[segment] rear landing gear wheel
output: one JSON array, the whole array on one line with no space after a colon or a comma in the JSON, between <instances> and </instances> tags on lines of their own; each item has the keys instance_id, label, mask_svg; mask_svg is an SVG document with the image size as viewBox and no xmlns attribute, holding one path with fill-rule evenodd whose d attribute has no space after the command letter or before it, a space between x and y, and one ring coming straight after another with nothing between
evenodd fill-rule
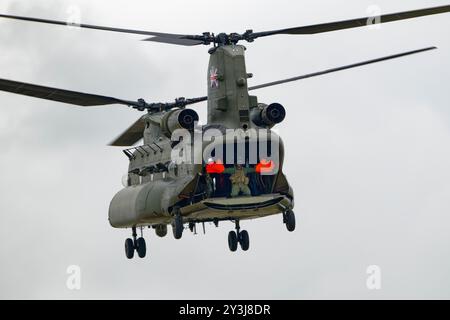
<instances>
[{"instance_id":1,"label":"rear landing gear wheel","mask_svg":"<svg viewBox=\"0 0 450 320\"><path fill-rule=\"evenodd\" d=\"M126 257L131 260L132 259L134 258L134 251L135 253L134 243L132 239L126 239L125 244L125 249Z\"/></svg>"},{"instance_id":2,"label":"rear landing gear wheel","mask_svg":"<svg viewBox=\"0 0 450 320\"><path fill-rule=\"evenodd\" d=\"M228 237L228 242L230 250L233 252L237 251L238 246L240 245L241 249L244 251L248 251L250 246L249 233L245 230L240 231L240 224L239 220L235 220L236 230L237 231L230 231Z\"/></svg>"},{"instance_id":3,"label":"rear landing gear wheel","mask_svg":"<svg viewBox=\"0 0 450 320\"><path fill-rule=\"evenodd\" d=\"M250 244L249 233L245 230L244 230L239 233L239 243L243 251L248 251L250 246Z\"/></svg>"},{"instance_id":4,"label":"rear landing gear wheel","mask_svg":"<svg viewBox=\"0 0 450 320\"><path fill-rule=\"evenodd\" d=\"M136 244L136 250L140 258L145 258L146 254L146 244L145 239L141 237L142 238L137 239Z\"/></svg>"},{"instance_id":5,"label":"rear landing gear wheel","mask_svg":"<svg viewBox=\"0 0 450 320\"><path fill-rule=\"evenodd\" d=\"M228 242L229 248L232 252L236 252L238 247L238 239L237 235L235 231L230 231L228 237Z\"/></svg>"},{"instance_id":6,"label":"rear landing gear wheel","mask_svg":"<svg viewBox=\"0 0 450 320\"><path fill-rule=\"evenodd\" d=\"M176 212L179 210L175 211L175 216L173 224L173 230L174 238L178 240L182 238L182 235L184 230L183 219L179 212ZM175 208L174 210L176 210Z\"/></svg>"},{"instance_id":7,"label":"rear landing gear wheel","mask_svg":"<svg viewBox=\"0 0 450 320\"><path fill-rule=\"evenodd\" d=\"M296 221L294 212L291 210L289 210L284 213L284 222L288 231L291 232L295 231L296 225Z\"/></svg>"}]
</instances>

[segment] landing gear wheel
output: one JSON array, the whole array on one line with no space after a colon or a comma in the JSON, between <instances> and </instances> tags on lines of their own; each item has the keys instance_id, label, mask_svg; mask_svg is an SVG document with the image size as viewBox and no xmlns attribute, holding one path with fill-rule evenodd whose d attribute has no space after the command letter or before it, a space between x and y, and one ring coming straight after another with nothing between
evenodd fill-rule
<instances>
[{"instance_id":1,"label":"landing gear wheel","mask_svg":"<svg viewBox=\"0 0 450 320\"><path fill-rule=\"evenodd\" d=\"M166 236L168 231L167 230L167 225L160 225L156 226L155 230L156 234L158 237L163 238Z\"/></svg>"},{"instance_id":2,"label":"landing gear wheel","mask_svg":"<svg viewBox=\"0 0 450 320\"><path fill-rule=\"evenodd\" d=\"M237 251L238 245L238 238L236 232L232 231L230 231L228 237L228 241L229 249L233 252Z\"/></svg>"},{"instance_id":3,"label":"landing gear wheel","mask_svg":"<svg viewBox=\"0 0 450 320\"><path fill-rule=\"evenodd\" d=\"M136 242L136 250L140 258L145 258L146 254L146 243L144 238L138 238Z\"/></svg>"},{"instance_id":4,"label":"landing gear wheel","mask_svg":"<svg viewBox=\"0 0 450 320\"><path fill-rule=\"evenodd\" d=\"M182 238L182 236L184 229L183 221L182 217L179 213L175 215L173 226L173 230L174 238L178 240Z\"/></svg>"},{"instance_id":5,"label":"landing gear wheel","mask_svg":"<svg viewBox=\"0 0 450 320\"><path fill-rule=\"evenodd\" d=\"M294 212L292 210L288 210L285 214L284 218L287 230L290 232L292 232L295 230L296 226L296 221Z\"/></svg>"},{"instance_id":6,"label":"landing gear wheel","mask_svg":"<svg viewBox=\"0 0 450 320\"><path fill-rule=\"evenodd\" d=\"M250 241L248 232L245 230L244 230L240 232L239 237L239 243L243 251L248 251L250 246Z\"/></svg>"},{"instance_id":7,"label":"landing gear wheel","mask_svg":"<svg viewBox=\"0 0 450 320\"><path fill-rule=\"evenodd\" d=\"M125 249L126 257L131 260L132 259L134 258L134 251L135 253L134 243L132 239L126 239L125 244Z\"/></svg>"}]
</instances>

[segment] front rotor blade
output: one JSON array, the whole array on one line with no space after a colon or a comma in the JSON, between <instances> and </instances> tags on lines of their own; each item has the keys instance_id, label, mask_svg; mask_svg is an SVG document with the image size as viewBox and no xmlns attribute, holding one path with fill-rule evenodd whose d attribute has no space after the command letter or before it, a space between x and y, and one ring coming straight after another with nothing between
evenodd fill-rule
<instances>
[{"instance_id":1,"label":"front rotor blade","mask_svg":"<svg viewBox=\"0 0 450 320\"><path fill-rule=\"evenodd\" d=\"M117 32L124 33L134 34L151 36L168 38L172 38L176 39L185 37L184 35L147 31L127 29L118 28L101 26L86 24L73 24L69 22L53 20L43 19L38 18L9 15L0 14L0 18L5 18L33 22L49 24L67 26L74 26L82 28L92 29L97 30Z\"/></svg>"},{"instance_id":2,"label":"front rotor blade","mask_svg":"<svg viewBox=\"0 0 450 320\"><path fill-rule=\"evenodd\" d=\"M276 81L255 86L248 88L249 91L278 85L282 84L301 80L314 77L336 72L349 69L380 62L398 58L427 51L434 50L438 47L429 47L427 48L421 49L407 52L393 55L371 60L366 61L353 64L349 65L326 70L309 74L304 75L282 80Z\"/></svg>"},{"instance_id":3,"label":"front rotor blade","mask_svg":"<svg viewBox=\"0 0 450 320\"><path fill-rule=\"evenodd\" d=\"M138 106L137 102L123 100L112 97L98 95L60 89L42 86L9 80L0 79L0 91L3 91L26 96L65 103L75 105L87 107L92 106L96 106L116 104L122 104L130 106Z\"/></svg>"},{"instance_id":4,"label":"front rotor blade","mask_svg":"<svg viewBox=\"0 0 450 320\"><path fill-rule=\"evenodd\" d=\"M366 26L371 25L374 20L374 17L365 17L356 19L313 25L270 31L253 33L252 38L256 39L257 38L267 36L280 34L297 35L302 35L315 34L340 30ZM450 5L430 8L383 15L379 16L379 23L385 23L402 20L437 14L450 12Z\"/></svg>"}]
</instances>

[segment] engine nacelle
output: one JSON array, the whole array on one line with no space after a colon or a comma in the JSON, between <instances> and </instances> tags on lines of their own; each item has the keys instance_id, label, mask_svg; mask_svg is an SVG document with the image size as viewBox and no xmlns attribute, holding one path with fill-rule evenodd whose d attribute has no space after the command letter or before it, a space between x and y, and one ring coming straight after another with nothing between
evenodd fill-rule
<instances>
[{"instance_id":1,"label":"engine nacelle","mask_svg":"<svg viewBox=\"0 0 450 320\"><path fill-rule=\"evenodd\" d=\"M178 110L173 110L167 113L163 118L161 122L161 127L164 132L169 138L175 130L179 129L194 130L195 122L199 122L199 117L197 113L191 109Z\"/></svg>"},{"instance_id":2,"label":"engine nacelle","mask_svg":"<svg viewBox=\"0 0 450 320\"><path fill-rule=\"evenodd\" d=\"M260 104L255 108L251 112L251 118L253 122L258 126L263 127L268 127L270 128L277 124L281 123L285 119L286 115L286 111L284 107L278 103L273 103L269 105L264 104Z\"/></svg>"}]
</instances>

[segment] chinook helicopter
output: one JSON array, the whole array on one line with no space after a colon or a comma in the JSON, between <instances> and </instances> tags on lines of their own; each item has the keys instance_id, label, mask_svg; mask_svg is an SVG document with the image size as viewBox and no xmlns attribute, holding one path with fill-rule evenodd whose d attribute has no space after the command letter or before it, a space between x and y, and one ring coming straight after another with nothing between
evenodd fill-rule
<instances>
[{"instance_id":1,"label":"chinook helicopter","mask_svg":"<svg viewBox=\"0 0 450 320\"><path fill-rule=\"evenodd\" d=\"M228 248L234 252L240 247L246 252L250 246L249 232L240 229L240 221L280 214L288 231L295 231L296 223L294 212L294 194L283 171L284 147L281 138L271 129L283 121L286 115L286 109L279 103L263 104L250 91L314 77L436 49L429 47L254 86L248 86L248 80L253 76L246 71L245 56L246 48L238 43L245 41L249 43L263 37L279 35L309 35L366 26L375 23L384 23L449 12L450 5L431 8L370 17L277 30L260 32L249 30L243 33L187 35L125 29L83 24L76 25L83 28L142 35L147 37L145 41L187 46L206 45L212 47L208 50L210 57L207 76L208 96L190 99L180 98L168 103L150 103L142 99L135 101L42 86L9 80L0 79L0 90L13 93L85 107L121 104L146 113L113 142L112 146L129 147L123 151L129 161L129 169L123 182L125 187L115 195L110 204L109 221L113 228L131 228L133 237L125 240L125 251L127 259L132 259L136 253L143 259L148 251L142 232L144 228L154 228L158 237L165 237L171 225L175 239L181 239L186 226L195 234L197 224L213 223L218 227L221 221L232 221L236 229L228 233ZM207 124L203 126L198 125L199 117L195 111L185 107L207 101L208 115ZM70 24L60 21L0 14L2 18L65 26ZM142 139L143 145L132 147Z\"/></svg>"}]
</instances>

